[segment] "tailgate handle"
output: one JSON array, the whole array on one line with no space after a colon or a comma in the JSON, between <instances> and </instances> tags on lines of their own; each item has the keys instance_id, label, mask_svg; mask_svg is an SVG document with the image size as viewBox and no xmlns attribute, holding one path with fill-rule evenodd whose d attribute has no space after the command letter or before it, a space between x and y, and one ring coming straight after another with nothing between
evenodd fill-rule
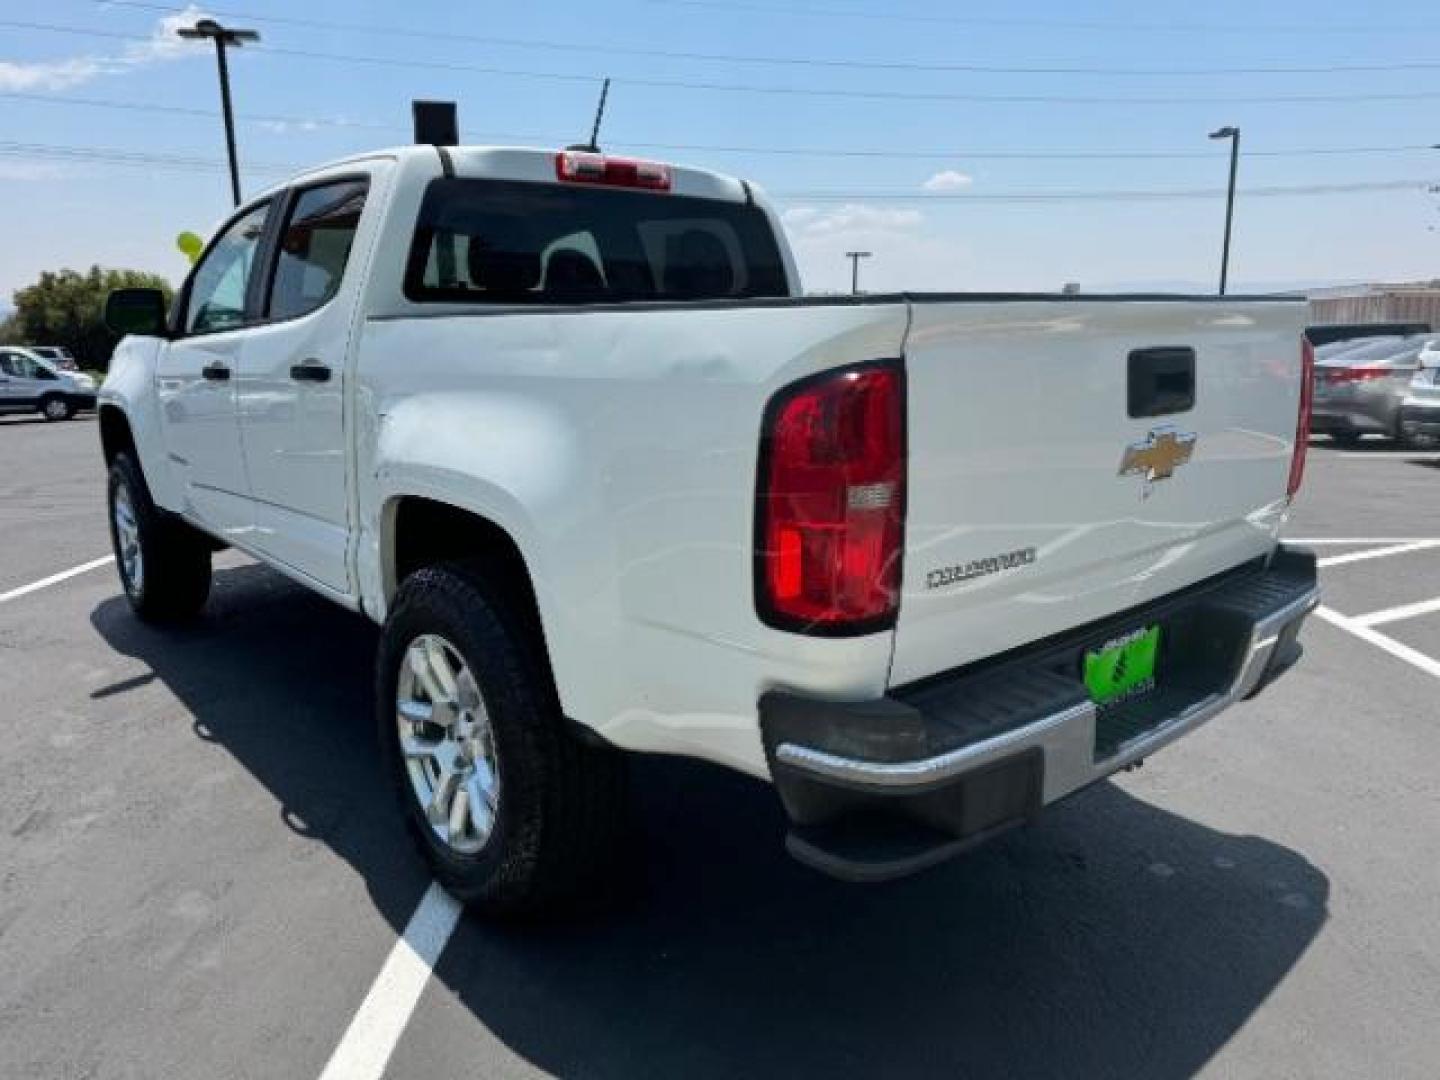
<instances>
[{"instance_id":1,"label":"tailgate handle","mask_svg":"<svg viewBox=\"0 0 1440 1080\"><path fill-rule=\"evenodd\" d=\"M1128 413L1130 417L1154 417L1184 412L1193 408L1195 399L1195 351L1192 347L1164 346L1133 350L1128 356Z\"/></svg>"}]
</instances>

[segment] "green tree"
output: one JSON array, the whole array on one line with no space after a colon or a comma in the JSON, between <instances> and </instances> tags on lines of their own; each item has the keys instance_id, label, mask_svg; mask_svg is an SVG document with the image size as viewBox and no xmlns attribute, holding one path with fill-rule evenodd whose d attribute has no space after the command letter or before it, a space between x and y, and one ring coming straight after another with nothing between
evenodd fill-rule
<instances>
[{"instance_id":1,"label":"green tree","mask_svg":"<svg viewBox=\"0 0 1440 1080\"><path fill-rule=\"evenodd\" d=\"M103 324L103 309L106 296L113 289L125 287L150 287L162 289L168 304L173 294L170 284L159 275L133 270L106 269L93 265L86 274L69 269L42 273L39 281L14 293L15 312L0 331L11 334L19 341L41 345L58 345L67 347L82 368L107 370L111 354L119 339Z\"/></svg>"}]
</instances>

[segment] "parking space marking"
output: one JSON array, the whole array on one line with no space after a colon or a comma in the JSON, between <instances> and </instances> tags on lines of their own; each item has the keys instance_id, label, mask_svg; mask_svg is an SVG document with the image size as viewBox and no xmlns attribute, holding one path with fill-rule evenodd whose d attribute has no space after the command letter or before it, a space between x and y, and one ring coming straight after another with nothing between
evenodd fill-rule
<instances>
[{"instance_id":1,"label":"parking space marking","mask_svg":"<svg viewBox=\"0 0 1440 1080\"><path fill-rule=\"evenodd\" d=\"M431 883L323 1071L319 1080L380 1080L392 1054L428 982L434 966L458 923L462 907L437 883Z\"/></svg>"},{"instance_id":2,"label":"parking space marking","mask_svg":"<svg viewBox=\"0 0 1440 1080\"><path fill-rule=\"evenodd\" d=\"M1394 607L1358 616L1352 617L1357 624L1370 627L1440 612L1440 597L1428 600Z\"/></svg>"},{"instance_id":3,"label":"parking space marking","mask_svg":"<svg viewBox=\"0 0 1440 1080\"><path fill-rule=\"evenodd\" d=\"M1329 557L1318 560L1318 567L1331 567L1359 561L1405 554L1440 547L1440 539L1427 539Z\"/></svg>"},{"instance_id":4,"label":"parking space marking","mask_svg":"<svg viewBox=\"0 0 1440 1080\"><path fill-rule=\"evenodd\" d=\"M1440 661L1433 658L1364 624L1358 620L1342 614L1322 605L1314 610L1317 616L1440 680Z\"/></svg>"},{"instance_id":5,"label":"parking space marking","mask_svg":"<svg viewBox=\"0 0 1440 1080\"><path fill-rule=\"evenodd\" d=\"M114 555L109 555L80 565L31 583L0 594L0 603L5 603L62 582L79 575L110 564L114 562Z\"/></svg>"},{"instance_id":6,"label":"parking space marking","mask_svg":"<svg viewBox=\"0 0 1440 1080\"><path fill-rule=\"evenodd\" d=\"M1297 538L1287 536L1281 538L1285 543L1313 546L1334 545L1339 546L1362 545L1393 545L1423 542L1440 542L1440 538L1410 537L1352 538L1319 537Z\"/></svg>"}]
</instances>

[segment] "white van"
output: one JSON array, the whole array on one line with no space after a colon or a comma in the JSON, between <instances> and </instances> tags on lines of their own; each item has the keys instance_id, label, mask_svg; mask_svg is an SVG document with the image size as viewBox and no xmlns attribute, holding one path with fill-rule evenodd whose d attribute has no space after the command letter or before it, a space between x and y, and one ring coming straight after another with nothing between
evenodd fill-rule
<instances>
[{"instance_id":1,"label":"white van","mask_svg":"<svg viewBox=\"0 0 1440 1080\"><path fill-rule=\"evenodd\" d=\"M49 422L68 419L81 409L93 409L96 401L96 383L89 375L61 370L57 365L26 348L15 346L0 346L0 413L38 412Z\"/></svg>"}]
</instances>

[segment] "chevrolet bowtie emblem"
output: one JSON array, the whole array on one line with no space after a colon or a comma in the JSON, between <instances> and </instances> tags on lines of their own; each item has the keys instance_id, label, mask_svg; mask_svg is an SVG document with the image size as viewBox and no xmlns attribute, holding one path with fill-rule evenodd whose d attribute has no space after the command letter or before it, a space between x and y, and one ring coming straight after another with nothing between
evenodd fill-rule
<instances>
[{"instance_id":1,"label":"chevrolet bowtie emblem","mask_svg":"<svg viewBox=\"0 0 1440 1080\"><path fill-rule=\"evenodd\" d=\"M1144 479L1143 496L1148 497L1152 483L1171 478L1177 468L1189 462L1192 456L1197 437L1194 433L1182 433L1171 427L1153 429L1145 440L1130 445L1125 449L1118 475L1141 475Z\"/></svg>"}]
</instances>

